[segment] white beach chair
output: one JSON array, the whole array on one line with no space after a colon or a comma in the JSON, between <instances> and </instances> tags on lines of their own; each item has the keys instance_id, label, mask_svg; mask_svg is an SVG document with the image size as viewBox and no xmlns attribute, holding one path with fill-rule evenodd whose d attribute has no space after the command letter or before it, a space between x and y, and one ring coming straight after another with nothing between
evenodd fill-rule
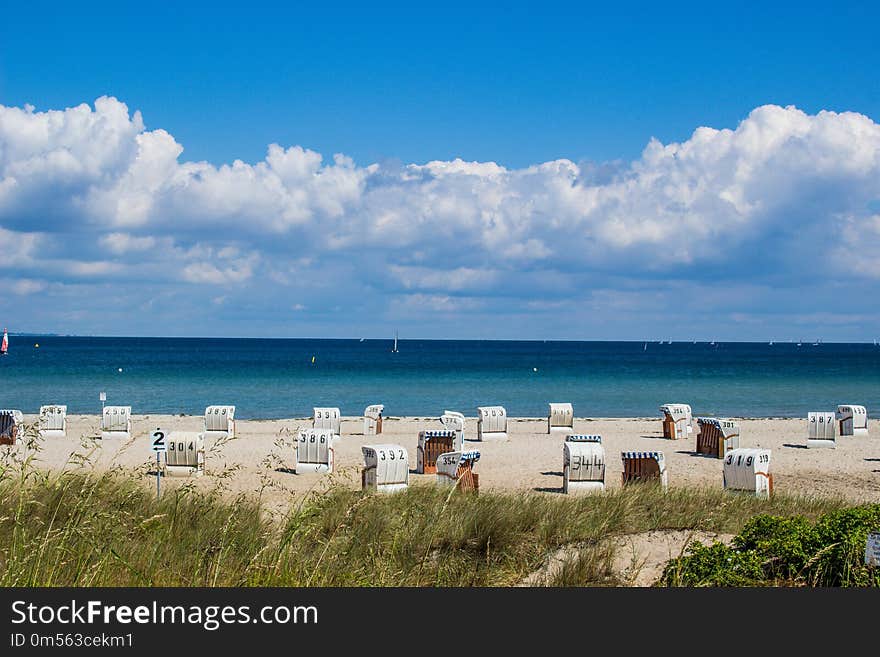
<instances>
[{"instance_id":1,"label":"white beach chair","mask_svg":"<svg viewBox=\"0 0 880 657\"><path fill-rule=\"evenodd\" d=\"M465 417L462 413L445 409L443 414L439 420L446 430L454 431L456 434L456 439L454 449L458 450L462 449L465 436Z\"/></svg>"},{"instance_id":2,"label":"white beach chair","mask_svg":"<svg viewBox=\"0 0 880 657\"><path fill-rule=\"evenodd\" d=\"M808 426L808 431L807 448L836 448L836 434L835 413L829 412L809 412L807 420Z\"/></svg>"},{"instance_id":3,"label":"white beach chair","mask_svg":"<svg viewBox=\"0 0 880 657\"><path fill-rule=\"evenodd\" d=\"M106 406L103 411L101 429L101 436L102 440L120 439L125 440L130 439L132 429L131 406Z\"/></svg>"},{"instance_id":4,"label":"white beach chair","mask_svg":"<svg viewBox=\"0 0 880 657\"><path fill-rule=\"evenodd\" d=\"M644 452L627 451L621 453L623 467L622 482L624 486L633 483L658 482L666 492L668 485L668 478L664 454L658 451Z\"/></svg>"},{"instance_id":5,"label":"white beach chair","mask_svg":"<svg viewBox=\"0 0 880 657\"><path fill-rule=\"evenodd\" d=\"M504 441L508 439L507 426L507 414L505 408L501 406L490 406L486 407L478 407L477 441Z\"/></svg>"},{"instance_id":6,"label":"white beach chair","mask_svg":"<svg viewBox=\"0 0 880 657\"><path fill-rule=\"evenodd\" d=\"M67 420L66 421L67 409L67 405L45 405L40 407L39 418L39 432L41 437L46 438L62 438L66 436Z\"/></svg>"},{"instance_id":7,"label":"white beach chair","mask_svg":"<svg viewBox=\"0 0 880 657\"><path fill-rule=\"evenodd\" d=\"M660 411L664 413L663 426L663 432L664 438L671 439L684 439L693 432L693 420L691 408L688 404L664 404L660 406Z\"/></svg>"},{"instance_id":8,"label":"white beach chair","mask_svg":"<svg viewBox=\"0 0 880 657\"><path fill-rule=\"evenodd\" d=\"M772 493L772 477L770 471L771 450L759 448L736 448L729 451L725 457L723 468L723 489L734 491L743 491L761 498L769 498Z\"/></svg>"},{"instance_id":9,"label":"white beach chair","mask_svg":"<svg viewBox=\"0 0 880 657\"><path fill-rule=\"evenodd\" d=\"M295 470L296 474L312 472L332 473L334 469L335 455L335 449L334 444L339 436L328 429L301 429L298 434L296 449L297 462Z\"/></svg>"},{"instance_id":10,"label":"white beach chair","mask_svg":"<svg viewBox=\"0 0 880 657\"><path fill-rule=\"evenodd\" d=\"M313 429L325 429L330 431L337 436L341 435L340 429L341 421L341 415L338 407L326 407L322 408L316 407L313 410Z\"/></svg>"},{"instance_id":11,"label":"white beach chair","mask_svg":"<svg viewBox=\"0 0 880 657\"><path fill-rule=\"evenodd\" d=\"M442 486L454 486L458 483L458 489L464 491L477 492L479 488L479 476L472 471L476 463L480 458L480 451L455 451L443 454L438 457L436 475L437 483Z\"/></svg>"},{"instance_id":12,"label":"white beach chair","mask_svg":"<svg viewBox=\"0 0 880 657\"><path fill-rule=\"evenodd\" d=\"M548 422L548 434L560 433L569 434L573 433L573 407L571 403L549 403Z\"/></svg>"},{"instance_id":13,"label":"white beach chair","mask_svg":"<svg viewBox=\"0 0 880 657\"><path fill-rule=\"evenodd\" d=\"M207 407L205 411L204 433L204 437L221 438L234 438L236 433L235 426L235 405L213 405Z\"/></svg>"},{"instance_id":14,"label":"white beach chair","mask_svg":"<svg viewBox=\"0 0 880 657\"><path fill-rule=\"evenodd\" d=\"M597 435L569 434L563 444L563 493L568 494L583 492L601 492L605 490L605 454L601 436Z\"/></svg>"},{"instance_id":15,"label":"white beach chair","mask_svg":"<svg viewBox=\"0 0 880 657\"><path fill-rule=\"evenodd\" d=\"M362 472L362 490L384 493L391 493L404 490L408 487L409 471L407 450L399 445L392 444L362 445L362 451L364 458L364 468Z\"/></svg>"},{"instance_id":16,"label":"white beach chair","mask_svg":"<svg viewBox=\"0 0 880 657\"><path fill-rule=\"evenodd\" d=\"M865 406L855 405L839 405L837 408L836 417L839 427L839 436L849 436L868 435L867 420L867 412Z\"/></svg>"},{"instance_id":17,"label":"white beach chair","mask_svg":"<svg viewBox=\"0 0 880 657\"><path fill-rule=\"evenodd\" d=\"M205 472L205 434L198 432L172 431L166 439L167 443L167 450L165 454L165 466L164 470L166 476L202 476Z\"/></svg>"},{"instance_id":18,"label":"white beach chair","mask_svg":"<svg viewBox=\"0 0 880 657\"><path fill-rule=\"evenodd\" d=\"M24 423L24 418L21 410L3 409L0 412L0 445L15 445L20 428Z\"/></svg>"},{"instance_id":19,"label":"white beach chair","mask_svg":"<svg viewBox=\"0 0 880 657\"><path fill-rule=\"evenodd\" d=\"M384 405L380 404L374 404L366 407L364 412L363 431L364 436L382 434L383 426L383 417Z\"/></svg>"}]
</instances>

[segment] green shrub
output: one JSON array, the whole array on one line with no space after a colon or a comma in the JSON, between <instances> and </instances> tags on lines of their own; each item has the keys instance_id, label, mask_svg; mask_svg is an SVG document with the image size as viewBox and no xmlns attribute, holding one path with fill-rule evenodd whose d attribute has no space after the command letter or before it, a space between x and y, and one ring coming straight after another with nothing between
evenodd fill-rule
<instances>
[{"instance_id":1,"label":"green shrub","mask_svg":"<svg viewBox=\"0 0 880 657\"><path fill-rule=\"evenodd\" d=\"M669 561L660 582L669 586L706 586L805 585L825 587L880 586L880 569L868 569L864 563L865 545L868 532L880 530L880 504L831 511L819 517L814 523L801 516L786 517L761 514L748 521L729 547L718 543L707 547L699 544L691 548L686 556Z\"/></svg>"},{"instance_id":2,"label":"green shrub","mask_svg":"<svg viewBox=\"0 0 880 657\"><path fill-rule=\"evenodd\" d=\"M698 542L688 548L688 554L684 557L672 560L666 565L660 581L667 586L692 586L696 587L715 586L753 586L763 580L762 559L753 551L740 551L718 542L708 546Z\"/></svg>"}]
</instances>

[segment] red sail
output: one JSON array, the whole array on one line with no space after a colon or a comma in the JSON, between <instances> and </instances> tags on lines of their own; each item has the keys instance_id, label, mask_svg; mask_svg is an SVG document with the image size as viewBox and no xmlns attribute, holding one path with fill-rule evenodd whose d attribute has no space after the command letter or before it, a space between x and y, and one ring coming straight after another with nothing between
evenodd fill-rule
<instances>
[{"instance_id":1,"label":"red sail","mask_svg":"<svg viewBox=\"0 0 880 657\"><path fill-rule=\"evenodd\" d=\"M6 329L4 329L2 341L0 344L0 353L5 354L8 350L8 337Z\"/></svg>"}]
</instances>

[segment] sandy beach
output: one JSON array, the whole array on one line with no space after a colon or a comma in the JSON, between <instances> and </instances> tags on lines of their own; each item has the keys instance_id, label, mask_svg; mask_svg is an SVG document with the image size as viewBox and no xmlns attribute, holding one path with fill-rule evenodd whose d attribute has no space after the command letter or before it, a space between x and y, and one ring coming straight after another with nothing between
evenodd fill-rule
<instances>
[{"instance_id":1,"label":"sandy beach","mask_svg":"<svg viewBox=\"0 0 880 657\"><path fill-rule=\"evenodd\" d=\"M298 427L311 427L310 418L273 420L236 420L236 438L218 443L210 438L206 444L206 476L198 478L166 478L166 487L190 481L203 488L220 487L228 494L259 493L271 505L284 504L290 497L324 488L331 480L359 488L363 444L396 443L408 449L411 471L415 466L418 431L442 428L437 418L385 418L383 434L364 437L362 418L348 417L342 419L341 438L336 444L336 470L334 474L294 474L295 458L293 439ZM843 497L854 502L880 502L880 429L872 427L868 437L839 437L835 450L806 448L806 420L795 419L740 419L741 446L771 448L775 492ZM129 441L87 440L100 435L98 415L69 415L67 438L44 439L36 461L40 468L56 471L85 468L123 468L151 483L156 460L148 445L148 434L157 427L173 431L200 431L204 425L202 416L136 415L133 419L133 435ZM551 495L562 494L562 435L547 435L545 418L510 418L507 442L465 442L465 448L479 450L482 456L476 467L483 490L531 491ZM658 450L666 456L669 487L722 487L722 460L694 454L695 437L675 441L663 438L660 418L575 419L575 433L601 434L606 454L606 488L619 488L622 468L619 452L629 450ZM435 475L412 474L410 485L433 484ZM476 417L468 417L465 436L476 438ZM75 455L90 454L88 465L81 465ZM25 415L26 422L36 422L36 416ZM24 452L21 442L14 449Z\"/></svg>"}]
</instances>

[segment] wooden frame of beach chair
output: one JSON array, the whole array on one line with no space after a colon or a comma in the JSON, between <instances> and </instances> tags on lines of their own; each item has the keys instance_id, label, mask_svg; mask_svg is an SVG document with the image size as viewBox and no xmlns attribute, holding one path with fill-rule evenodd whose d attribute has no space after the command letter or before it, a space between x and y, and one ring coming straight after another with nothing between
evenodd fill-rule
<instances>
[{"instance_id":1,"label":"wooden frame of beach chair","mask_svg":"<svg viewBox=\"0 0 880 657\"><path fill-rule=\"evenodd\" d=\"M0 445L15 445L17 439L19 427L22 422L23 417L20 411L5 409L0 410Z\"/></svg>"},{"instance_id":2,"label":"wooden frame of beach chair","mask_svg":"<svg viewBox=\"0 0 880 657\"><path fill-rule=\"evenodd\" d=\"M362 489L382 493L391 493L404 490L408 487L409 473L408 453L406 449L399 445L393 444L383 444L379 445L366 445L361 447L364 458L364 467L361 474Z\"/></svg>"},{"instance_id":3,"label":"wooden frame of beach chair","mask_svg":"<svg viewBox=\"0 0 880 657\"><path fill-rule=\"evenodd\" d=\"M44 405L40 407L39 418L39 433L42 438L64 438L66 435L67 423L67 405Z\"/></svg>"},{"instance_id":4,"label":"wooden frame of beach chair","mask_svg":"<svg viewBox=\"0 0 880 657\"><path fill-rule=\"evenodd\" d=\"M378 435L382 433L383 427L383 417L384 405L380 404L374 404L366 407L364 412L363 429L363 435Z\"/></svg>"},{"instance_id":5,"label":"wooden frame of beach chair","mask_svg":"<svg viewBox=\"0 0 880 657\"><path fill-rule=\"evenodd\" d=\"M716 418L697 418L699 430L697 435L695 453L722 459L728 450L739 447L739 425L731 420L720 420Z\"/></svg>"},{"instance_id":6,"label":"wooden frame of beach chair","mask_svg":"<svg viewBox=\"0 0 880 657\"><path fill-rule=\"evenodd\" d=\"M601 492L605 490L605 454L600 435L592 435L572 434L567 436L563 446L563 493L568 494L579 492Z\"/></svg>"},{"instance_id":7,"label":"wooden frame of beach chair","mask_svg":"<svg viewBox=\"0 0 880 657\"><path fill-rule=\"evenodd\" d=\"M574 419L572 403L549 403L547 432L548 434L561 433L569 434L573 433L573 425Z\"/></svg>"},{"instance_id":8,"label":"wooden frame of beach chair","mask_svg":"<svg viewBox=\"0 0 880 657\"><path fill-rule=\"evenodd\" d=\"M867 420L867 412L865 406L846 404L838 405L835 417L838 422L839 436L847 436L868 435Z\"/></svg>"},{"instance_id":9,"label":"wooden frame of beach chair","mask_svg":"<svg viewBox=\"0 0 880 657\"><path fill-rule=\"evenodd\" d=\"M723 473L723 486L725 490L748 493L760 498L769 498L773 492L773 478L770 472L771 450L759 448L736 448L727 452L724 460Z\"/></svg>"},{"instance_id":10,"label":"wooden frame of beach chair","mask_svg":"<svg viewBox=\"0 0 880 657\"><path fill-rule=\"evenodd\" d=\"M205 432L195 432L173 431L167 436L167 450L165 454L165 464L164 471L166 476L180 477L201 476L205 473Z\"/></svg>"},{"instance_id":11,"label":"wooden frame of beach chair","mask_svg":"<svg viewBox=\"0 0 880 657\"><path fill-rule=\"evenodd\" d=\"M438 483L444 486L457 486L458 491L478 493L479 489L479 475L473 469L480 456L480 452L476 451L463 452L455 451L442 454L438 457L436 477Z\"/></svg>"},{"instance_id":12,"label":"wooden frame of beach chair","mask_svg":"<svg viewBox=\"0 0 880 657\"><path fill-rule=\"evenodd\" d=\"M416 472L420 474L435 474L437 470L437 459L442 454L456 451L456 432L449 430L424 430L419 432L418 438Z\"/></svg>"},{"instance_id":13,"label":"wooden frame of beach chair","mask_svg":"<svg viewBox=\"0 0 880 657\"><path fill-rule=\"evenodd\" d=\"M335 443L339 436L328 429L300 429L297 434L295 474L301 474L307 472L333 473L335 463Z\"/></svg>"},{"instance_id":14,"label":"wooden frame of beach chair","mask_svg":"<svg viewBox=\"0 0 880 657\"><path fill-rule=\"evenodd\" d=\"M692 431L692 416L691 407L686 404L664 404L660 406L660 411L664 413L664 417L662 421L663 433L664 438L673 440L686 438Z\"/></svg>"},{"instance_id":15,"label":"wooden frame of beach chair","mask_svg":"<svg viewBox=\"0 0 880 657\"><path fill-rule=\"evenodd\" d=\"M622 485L625 486L634 483L659 483L665 492L667 488L667 473L665 463L665 458L662 452L621 452L621 458L623 467L622 478Z\"/></svg>"},{"instance_id":16,"label":"wooden frame of beach chair","mask_svg":"<svg viewBox=\"0 0 880 657\"><path fill-rule=\"evenodd\" d=\"M835 413L822 411L824 412L809 412L807 417L808 431L807 448L836 448L836 428Z\"/></svg>"},{"instance_id":17,"label":"wooden frame of beach chair","mask_svg":"<svg viewBox=\"0 0 880 657\"><path fill-rule=\"evenodd\" d=\"M234 438L236 433L235 422L235 411L236 407L233 405L213 405L206 407L205 412L204 432L207 437L224 438L222 437Z\"/></svg>"}]
</instances>

